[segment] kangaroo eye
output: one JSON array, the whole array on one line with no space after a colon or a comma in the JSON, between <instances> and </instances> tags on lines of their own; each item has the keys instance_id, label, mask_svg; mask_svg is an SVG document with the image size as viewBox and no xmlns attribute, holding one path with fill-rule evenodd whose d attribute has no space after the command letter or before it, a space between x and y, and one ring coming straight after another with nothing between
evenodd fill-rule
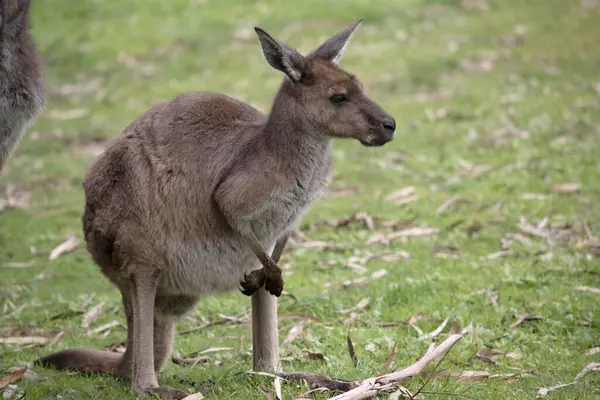
<instances>
[{"instance_id":1,"label":"kangaroo eye","mask_svg":"<svg viewBox=\"0 0 600 400\"><path fill-rule=\"evenodd\" d=\"M348 100L344 94L335 94L330 97L330 101L334 104L339 105L347 101L349 101Z\"/></svg>"}]
</instances>

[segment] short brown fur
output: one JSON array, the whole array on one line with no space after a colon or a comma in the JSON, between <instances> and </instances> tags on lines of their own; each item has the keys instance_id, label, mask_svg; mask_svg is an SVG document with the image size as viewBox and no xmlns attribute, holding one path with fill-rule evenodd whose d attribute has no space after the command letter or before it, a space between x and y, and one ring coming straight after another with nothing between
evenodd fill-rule
<instances>
[{"instance_id":1,"label":"short brown fur","mask_svg":"<svg viewBox=\"0 0 600 400\"><path fill-rule=\"evenodd\" d=\"M331 137L354 138L366 145L382 145L393 138L395 121L362 92L362 86L356 78L335 65L359 23L331 38L306 58L256 28L268 64L286 75L267 118L249 105L224 95L207 92L184 94L154 106L131 124L90 168L83 183L86 199L82 223L88 250L103 272L121 291L127 322L127 347L124 355L85 349L71 349L44 357L37 362L61 368L132 376L134 391L140 395L157 391L165 399L180 399L186 394L175 389L159 388L156 374L170 354L176 320L192 308L201 294L233 290L240 285L244 294L250 295L262 287L277 297L282 293L283 281L277 262L296 223L321 194L328 183L331 164Z\"/></svg>"}]
</instances>

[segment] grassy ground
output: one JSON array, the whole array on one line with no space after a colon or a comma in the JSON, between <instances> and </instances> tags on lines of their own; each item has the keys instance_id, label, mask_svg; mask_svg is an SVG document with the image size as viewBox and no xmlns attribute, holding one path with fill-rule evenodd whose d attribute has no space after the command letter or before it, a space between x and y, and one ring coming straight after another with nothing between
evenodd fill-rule
<instances>
[{"instance_id":1,"label":"grassy ground","mask_svg":"<svg viewBox=\"0 0 600 400\"><path fill-rule=\"evenodd\" d=\"M75 346L102 348L125 339L122 326L89 336L81 326L83 312L103 301L103 311L89 329L123 319L118 292L101 276L81 244L82 175L104 143L155 102L192 90L212 90L241 98L267 111L281 77L263 61L252 27L257 24L306 53L323 38L364 15L365 23L347 51L343 65L362 79L370 95L398 119L398 139L383 148L367 149L352 141L335 143L336 175L329 195L317 204L300 227L310 240L349 244L348 248L293 249L284 258L287 296L281 298L281 341L306 312L309 316L299 336L281 350L285 369L317 372L352 380L377 375L397 342L391 370L413 363L433 341L439 343L451 331L473 324L475 330L455 346L438 370L477 370L517 376L462 383L453 378L431 380L419 398L448 399L460 394L482 399L532 399L541 387L571 382L586 365L600 358L588 350L600 345L600 295L577 286L600 287L596 233L600 233L600 162L597 154L600 147L599 5L597 1L535 0L474 1L444 0L398 0L326 2L154 0L34 1L33 32L45 60L51 96L47 107L10 161L0 183L15 206L0 213L0 337L37 336L52 338L64 333L54 344L43 346L0 344L0 371L30 362L42 354ZM232 350L209 353L210 362L191 367L168 363L158 378L161 383L189 390L205 381L215 399L261 399L258 384L272 391L272 379L242 374L251 368L249 325L229 322L178 337L174 353L182 356L211 347L228 347ZM128 383L108 377L90 377L35 369L45 380L17 382L29 399L133 399ZM237 292L202 299L195 313L179 324L181 330L249 312L249 300ZM600 379L592 372L575 384L549 394L552 399L600 399ZM383 235L411 227L436 227L440 233L382 242ZM50 262L48 252L73 232L81 242L76 250ZM430 333L448 316L451 321L436 339L418 340L418 328ZM490 361L475 355L484 348L499 349L511 355ZM370 230L360 217L343 226L339 219L363 212L375 220ZM355 368L349 356L346 341L348 328L360 361ZM308 388L283 385L286 400L306 392ZM526 313L543 318L508 327ZM415 392L426 380L416 378L403 384ZM387 196L405 187L413 187L391 200ZM306 351L325 355L324 361ZM445 203L448 210L435 211Z\"/></svg>"}]
</instances>

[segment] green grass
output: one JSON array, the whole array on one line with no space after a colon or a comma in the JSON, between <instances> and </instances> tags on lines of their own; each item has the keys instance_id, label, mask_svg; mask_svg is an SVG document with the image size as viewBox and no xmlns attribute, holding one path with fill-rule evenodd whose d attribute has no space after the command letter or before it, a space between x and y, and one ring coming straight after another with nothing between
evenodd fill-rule
<instances>
[{"instance_id":1,"label":"green grass","mask_svg":"<svg viewBox=\"0 0 600 400\"><path fill-rule=\"evenodd\" d=\"M409 365L425 351L431 341L417 341L418 333L406 324L380 328L374 322L398 322L422 312L428 317L416 324L429 333L447 316L463 327L472 323L478 329L456 345L438 369L469 370L523 374L517 381L494 379L465 384L451 379L429 381L425 391L463 394L482 399L533 399L540 387L570 382L587 363L600 361L600 354L586 355L585 350L600 345L600 296L574 289L578 286L600 287L598 260L582 227L585 220L592 233L600 234L600 95L598 91L600 56L600 8L591 2L560 0L489 0L487 11L464 10L459 0L363 1L328 2L145 0L125 1L34 1L33 33L45 60L50 94L48 105L9 162L0 181L0 191L13 186L29 194L29 204L0 214L0 264L35 261L29 268L0 268L0 336L18 335L17 327L30 336L65 334L55 345L31 348L0 344L0 370L30 362L40 355L75 346L99 348L125 339L123 328L113 328L106 337L85 335L80 314L59 316L69 310L82 312L85 299L93 295L88 307L104 301L104 312L91 328L123 318L119 293L103 277L81 245L77 250L52 262L30 249L50 250L73 231L81 241L82 179L94 146L119 132L153 104L187 91L211 90L241 98L267 111L281 78L263 59L252 28L256 23L274 35L291 35L287 42L305 53L318 45L320 40L364 15L366 21L346 52L342 65L362 80L370 96L396 117L399 127L396 140L382 148L370 149L349 141L335 142L335 175L331 191L350 186L360 191L341 197L329 196L319 201L302 223L301 230L313 240L350 243L348 250L295 249L284 256L286 290L298 298L281 297L280 314L311 313L301 336L281 350L285 371L304 370L352 380L378 374L395 342L399 346L391 368ZM210 347L233 347L231 351L210 354L211 364L185 368L169 362L159 376L160 384L193 390L181 377L198 383L212 379L212 399L262 399L258 385L272 389L272 379L242 374L251 368L251 339L248 325L217 325L176 339L175 353L183 355ZM46 380L17 382L30 399L134 399L129 383L105 376L87 376L35 369ZM395 240L389 245L365 243L373 233L358 224L341 227L314 224L321 219L346 217L358 211L383 219L442 229L438 235ZM195 312L179 324L179 330L249 310L249 299L237 292L202 299ZM512 243L513 255L492 260L484 257L501 250L501 238L517 231L521 215L534 224L547 217L549 225L570 239L550 246L546 240L528 234L531 244ZM361 277L344 264L349 257L405 251L411 258L387 262L377 257L367 263L365 276L384 268L388 275L338 290L339 283ZM551 393L551 399L600 399L600 378L592 372L578 383ZM358 312L350 331L360 362L355 368L348 354L344 311L365 297L370 303ZM484 347L523 351L521 359L503 358L494 365L473 358ZM403 206L384 200L389 193L413 185L419 200ZM466 196L471 201L438 216L435 210L452 196ZM460 248L456 258L439 258L431 249L448 244ZM579 183L579 192L552 193L551 184ZM466 70L465 59L490 63L490 71ZM531 313L544 317L509 329L518 316ZM308 389L285 383L284 398L291 399ZM484 294L468 295L487 287L499 296L497 307ZM324 353L329 362L311 361L303 350ZM281 341L297 320L281 319ZM415 392L425 381L421 377L402 383ZM490 166L479 175L468 172L468 164ZM458 398L447 394L428 393L422 399ZM509 125L529 135L500 134ZM544 194L545 199L523 200L525 193ZM434 342L440 343L448 333L450 324ZM392 232L389 228L375 227L376 232ZM519 33L523 40L511 44Z\"/></svg>"}]
</instances>

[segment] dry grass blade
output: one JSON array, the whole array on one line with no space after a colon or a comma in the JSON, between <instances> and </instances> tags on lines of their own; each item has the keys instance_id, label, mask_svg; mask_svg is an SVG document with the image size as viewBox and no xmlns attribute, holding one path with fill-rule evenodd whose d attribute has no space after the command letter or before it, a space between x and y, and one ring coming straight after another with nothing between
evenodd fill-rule
<instances>
[{"instance_id":1,"label":"dry grass blade","mask_svg":"<svg viewBox=\"0 0 600 400\"><path fill-rule=\"evenodd\" d=\"M508 327L512 329L517 327L526 321L541 320L543 319L543 317L533 314L523 314L525 315L520 315L514 323Z\"/></svg>"},{"instance_id":2,"label":"dry grass blade","mask_svg":"<svg viewBox=\"0 0 600 400\"><path fill-rule=\"evenodd\" d=\"M302 331L306 321L305 320L301 320L298 322L292 327L287 336L284 340L281 345L283 347L288 345L293 342L293 341Z\"/></svg>"},{"instance_id":3,"label":"dry grass blade","mask_svg":"<svg viewBox=\"0 0 600 400\"><path fill-rule=\"evenodd\" d=\"M27 268L35 265L36 261L35 260L31 260L27 262L10 262L2 264L0 264L0 267L7 268Z\"/></svg>"},{"instance_id":4,"label":"dry grass blade","mask_svg":"<svg viewBox=\"0 0 600 400\"><path fill-rule=\"evenodd\" d=\"M348 243L336 243L320 241L309 241L307 242L296 242L287 247L291 249L310 248L314 248L335 249L343 249L351 247Z\"/></svg>"},{"instance_id":5,"label":"dry grass blade","mask_svg":"<svg viewBox=\"0 0 600 400\"><path fill-rule=\"evenodd\" d=\"M11 374L1 378L0 379L0 389L4 388L10 384L17 382L22 378L27 370L27 368L25 367L18 367L13 369L14 370L9 373Z\"/></svg>"},{"instance_id":6,"label":"dry grass blade","mask_svg":"<svg viewBox=\"0 0 600 400\"><path fill-rule=\"evenodd\" d=\"M102 310L104 303L100 302L85 313L82 319L81 327L84 329L88 329L90 325L98 319L102 313Z\"/></svg>"},{"instance_id":7,"label":"dry grass blade","mask_svg":"<svg viewBox=\"0 0 600 400\"><path fill-rule=\"evenodd\" d=\"M422 237L434 235L440 232L440 230L436 228L428 227L412 227L414 228L409 228L388 234L376 232L367 240L366 244L368 245L377 243L384 244L389 244L393 240L399 238L418 237Z\"/></svg>"},{"instance_id":8,"label":"dry grass blade","mask_svg":"<svg viewBox=\"0 0 600 400\"><path fill-rule=\"evenodd\" d=\"M491 375L488 371L455 371L447 370L445 371L426 372L422 375L432 379L437 379L456 378L455 382L466 383L471 383L488 379Z\"/></svg>"},{"instance_id":9,"label":"dry grass blade","mask_svg":"<svg viewBox=\"0 0 600 400\"><path fill-rule=\"evenodd\" d=\"M581 185L577 183L563 183L561 184L554 184L550 186L550 190L553 192L558 193L571 193L579 191L581 187Z\"/></svg>"},{"instance_id":10,"label":"dry grass blade","mask_svg":"<svg viewBox=\"0 0 600 400\"><path fill-rule=\"evenodd\" d=\"M88 337L89 336L100 333L104 332L113 328L121 325L120 321L114 320L110 322L94 329L87 332Z\"/></svg>"},{"instance_id":11,"label":"dry grass blade","mask_svg":"<svg viewBox=\"0 0 600 400\"><path fill-rule=\"evenodd\" d=\"M261 392L262 393L264 394L267 400L275 400L273 394L262 386L262 385L259 384L259 387L258 387Z\"/></svg>"},{"instance_id":12,"label":"dry grass blade","mask_svg":"<svg viewBox=\"0 0 600 400\"><path fill-rule=\"evenodd\" d=\"M204 350L198 352L195 354L203 355L201 354L213 353L215 352L230 351L234 349L230 347L211 347Z\"/></svg>"},{"instance_id":13,"label":"dry grass blade","mask_svg":"<svg viewBox=\"0 0 600 400\"><path fill-rule=\"evenodd\" d=\"M436 213L439 215L446 213L448 211L456 205L464 203L468 203L471 201L468 197L462 196L453 196L447 200L436 209Z\"/></svg>"},{"instance_id":14,"label":"dry grass blade","mask_svg":"<svg viewBox=\"0 0 600 400\"><path fill-rule=\"evenodd\" d=\"M449 317L446 317L444 321L433 331L427 334L423 335L422 335L417 339L420 341L437 337L443 330L446 326L449 320Z\"/></svg>"},{"instance_id":15,"label":"dry grass blade","mask_svg":"<svg viewBox=\"0 0 600 400\"><path fill-rule=\"evenodd\" d=\"M357 367L358 365L359 360L357 356L356 355L354 346L351 339L350 332L350 328L348 329L347 338L347 345L350 357L354 366Z\"/></svg>"},{"instance_id":16,"label":"dry grass blade","mask_svg":"<svg viewBox=\"0 0 600 400\"><path fill-rule=\"evenodd\" d=\"M389 354L383 367L379 375L383 375L387 373L395 356L397 344L395 342L394 344L391 353Z\"/></svg>"},{"instance_id":17,"label":"dry grass blade","mask_svg":"<svg viewBox=\"0 0 600 400\"><path fill-rule=\"evenodd\" d=\"M0 344L12 344L23 345L38 344L43 345L49 343L49 339L45 337L33 336L22 336L18 337L10 337L0 338Z\"/></svg>"},{"instance_id":18,"label":"dry grass blade","mask_svg":"<svg viewBox=\"0 0 600 400\"><path fill-rule=\"evenodd\" d=\"M598 288L587 286L578 286L574 288L576 289L575 290L593 293L598 294L600 294L600 288Z\"/></svg>"},{"instance_id":19,"label":"dry grass blade","mask_svg":"<svg viewBox=\"0 0 600 400\"><path fill-rule=\"evenodd\" d=\"M463 338L462 334L451 335L437 347L425 355L415 363L408 367L398 371L382 376L369 378L363 381L358 387L334 397L329 400L354 400L370 398L378 395L383 391L391 388L394 383L420 374L425 367L432 361L443 355L453 347L457 342Z\"/></svg>"},{"instance_id":20,"label":"dry grass blade","mask_svg":"<svg viewBox=\"0 0 600 400\"><path fill-rule=\"evenodd\" d=\"M409 186L398 190L392 193L385 197L384 201L394 201L407 197L414 195L416 190L414 186Z\"/></svg>"},{"instance_id":21,"label":"dry grass blade","mask_svg":"<svg viewBox=\"0 0 600 400\"><path fill-rule=\"evenodd\" d=\"M65 241L60 244L51 251L49 257L50 260L54 260L64 254L71 252L77 248L78 242L77 236L73 233L68 236L68 237Z\"/></svg>"}]
</instances>

